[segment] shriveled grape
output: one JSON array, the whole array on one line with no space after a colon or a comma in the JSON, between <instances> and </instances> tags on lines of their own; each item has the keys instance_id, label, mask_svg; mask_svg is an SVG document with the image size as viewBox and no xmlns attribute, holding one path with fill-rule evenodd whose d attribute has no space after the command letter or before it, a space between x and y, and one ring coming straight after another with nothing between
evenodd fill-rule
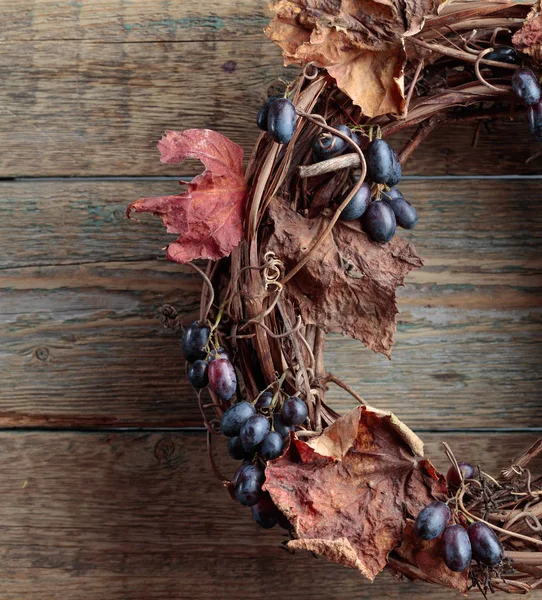
<instances>
[{"instance_id":1,"label":"shriveled grape","mask_svg":"<svg viewBox=\"0 0 542 600\"><path fill-rule=\"evenodd\" d=\"M281 97L276 95L268 97L264 104L260 109L257 114L256 123L259 128L264 131L268 131L268 124L267 124L269 108L272 102Z\"/></svg>"},{"instance_id":2,"label":"shriveled grape","mask_svg":"<svg viewBox=\"0 0 542 600\"><path fill-rule=\"evenodd\" d=\"M401 176L401 167L396 153L383 139L378 139L371 142L368 146L365 155L367 166L367 178L373 182L392 186L397 184Z\"/></svg>"},{"instance_id":3,"label":"shriveled grape","mask_svg":"<svg viewBox=\"0 0 542 600\"><path fill-rule=\"evenodd\" d=\"M273 394L270 392L265 391L261 394L257 400L255 404L255 409L259 410L263 408L267 408L272 405L273 398Z\"/></svg>"},{"instance_id":4,"label":"shriveled grape","mask_svg":"<svg viewBox=\"0 0 542 600\"><path fill-rule=\"evenodd\" d=\"M438 501L434 501L429 504L420 511L415 521L414 527L414 531L417 537L423 540L431 540L441 535L449 521L451 516L449 508L445 503Z\"/></svg>"},{"instance_id":5,"label":"shriveled grape","mask_svg":"<svg viewBox=\"0 0 542 600\"><path fill-rule=\"evenodd\" d=\"M398 184L401 179L402 175L402 169L400 161L398 156L395 150L391 148L392 158L392 169L390 175L385 183L389 186L394 186Z\"/></svg>"},{"instance_id":6,"label":"shriveled grape","mask_svg":"<svg viewBox=\"0 0 542 600\"><path fill-rule=\"evenodd\" d=\"M442 535L443 558L446 565L451 571L458 572L463 571L469 567L471 560L472 552L470 540L466 530L459 525L450 525L444 531Z\"/></svg>"},{"instance_id":7,"label":"shriveled grape","mask_svg":"<svg viewBox=\"0 0 542 600\"><path fill-rule=\"evenodd\" d=\"M245 460L250 458L251 454L246 452L242 446L239 436L233 436L228 441L228 452L231 458L235 460Z\"/></svg>"},{"instance_id":8,"label":"shriveled grape","mask_svg":"<svg viewBox=\"0 0 542 600\"><path fill-rule=\"evenodd\" d=\"M248 418L256 414L256 409L248 402L244 401L235 404L228 408L223 414L220 425L220 430L222 434L228 437L233 437L239 435L241 427Z\"/></svg>"},{"instance_id":9,"label":"shriveled grape","mask_svg":"<svg viewBox=\"0 0 542 600\"><path fill-rule=\"evenodd\" d=\"M299 425L307 419L308 415L308 409L306 403L296 396L291 396L284 401L281 413L281 419L284 424L294 426Z\"/></svg>"},{"instance_id":10,"label":"shriveled grape","mask_svg":"<svg viewBox=\"0 0 542 600\"><path fill-rule=\"evenodd\" d=\"M262 497L263 493L262 486L265 481L265 475L263 469L258 465L249 464L245 466L243 465L241 470L235 480L235 496L239 503L245 506L254 506Z\"/></svg>"},{"instance_id":11,"label":"shriveled grape","mask_svg":"<svg viewBox=\"0 0 542 600\"><path fill-rule=\"evenodd\" d=\"M418 221L418 216L414 207L406 200L404 198L397 188L393 188L388 192L383 192L382 198L393 210L396 220L396 224L403 228L408 229L414 228Z\"/></svg>"},{"instance_id":12,"label":"shriveled grape","mask_svg":"<svg viewBox=\"0 0 542 600\"><path fill-rule=\"evenodd\" d=\"M243 448L248 452L252 452L256 450L259 445L264 439L270 431L270 425L268 419L262 415L257 414L248 418L241 427L239 435Z\"/></svg>"},{"instance_id":13,"label":"shriveled grape","mask_svg":"<svg viewBox=\"0 0 542 600\"><path fill-rule=\"evenodd\" d=\"M371 201L371 188L367 183L363 182L360 188L340 214L340 219L349 221L359 219L365 212Z\"/></svg>"},{"instance_id":14,"label":"shriveled grape","mask_svg":"<svg viewBox=\"0 0 542 600\"><path fill-rule=\"evenodd\" d=\"M270 104L268 111L267 125L267 129L273 138L275 142L282 144L288 143L292 139L295 129L297 118L294 106L290 100L286 98L278 98Z\"/></svg>"},{"instance_id":15,"label":"shriveled grape","mask_svg":"<svg viewBox=\"0 0 542 600\"><path fill-rule=\"evenodd\" d=\"M206 353L205 348L207 344L210 333L210 328L202 325L195 321L184 329L182 341L182 348L185 359L190 362L203 359L206 357Z\"/></svg>"},{"instance_id":16,"label":"shriveled grape","mask_svg":"<svg viewBox=\"0 0 542 600\"><path fill-rule=\"evenodd\" d=\"M260 449L260 453L263 458L267 460L273 460L279 457L282 453L284 441L283 437L279 433L275 431L270 431L267 435L262 441Z\"/></svg>"},{"instance_id":17,"label":"shriveled grape","mask_svg":"<svg viewBox=\"0 0 542 600\"><path fill-rule=\"evenodd\" d=\"M448 486L452 488L456 488L460 486L461 482L461 478L457 470L453 464L449 469L447 473L446 478ZM464 479L469 479L474 477L475 473L475 469L472 465L467 462L462 462L458 463L459 468Z\"/></svg>"},{"instance_id":18,"label":"shriveled grape","mask_svg":"<svg viewBox=\"0 0 542 600\"><path fill-rule=\"evenodd\" d=\"M503 549L494 531L484 523L478 522L471 525L468 530L468 534L472 549L472 555L474 559L484 564L491 566L495 566L501 562L504 554Z\"/></svg>"},{"instance_id":19,"label":"shriveled grape","mask_svg":"<svg viewBox=\"0 0 542 600\"><path fill-rule=\"evenodd\" d=\"M496 46L494 50L490 52L483 57L484 60L488 60L510 64L519 64L521 60L520 56L514 48L507 46Z\"/></svg>"},{"instance_id":20,"label":"shriveled grape","mask_svg":"<svg viewBox=\"0 0 542 600\"><path fill-rule=\"evenodd\" d=\"M512 90L520 101L527 106L533 105L539 102L541 98L541 89L537 78L533 71L526 69L517 69L512 76Z\"/></svg>"},{"instance_id":21,"label":"shriveled grape","mask_svg":"<svg viewBox=\"0 0 542 600\"><path fill-rule=\"evenodd\" d=\"M347 150L350 146L345 140L338 136L326 131L324 131L315 136L312 144L313 154L313 160L316 162L324 160L338 156ZM351 136L350 131L346 125L340 125L336 128L342 133L349 137Z\"/></svg>"},{"instance_id":22,"label":"shriveled grape","mask_svg":"<svg viewBox=\"0 0 542 600\"><path fill-rule=\"evenodd\" d=\"M188 378L191 384L197 389L201 389L208 385L208 376L207 371L208 365L206 361L202 360L196 360L190 367L188 373Z\"/></svg>"},{"instance_id":23,"label":"shriveled grape","mask_svg":"<svg viewBox=\"0 0 542 600\"><path fill-rule=\"evenodd\" d=\"M209 388L222 400L226 401L232 398L235 394L237 386L237 378L234 367L228 359L216 359L209 363L208 368Z\"/></svg>"},{"instance_id":24,"label":"shriveled grape","mask_svg":"<svg viewBox=\"0 0 542 600\"><path fill-rule=\"evenodd\" d=\"M274 416L273 422L273 426L274 430L278 433L284 438L288 437L291 431L295 431L295 427L292 425L288 425L284 423L280 414Z\"/></svg>"},{"instance_id":25,"label":"shriveled grape","mask_svg":"<svg viewBox=\"0 0 542 600\"><path fill-rule=\"evenodd\" d=\"M264 494L258 503L251 507L252 516L258 525L265 529L269 529L273 527L277 524L279 518L280 512L276 506L272 501L269 494Z\"/></svg>"},{"instance_id":26,"label":"shriveled grape","mask_svg":"<svg viewBox=\"0 0 542 600\"><path fill-rule=\"evenodd\" d=\"M377 201L371 203L365 212L362 218L362 223L363 229L374 242L383 243L390 241L394 236L396 228L396 220L394 212L387 203L381 201Z\"/></svg>"}]
</instances>

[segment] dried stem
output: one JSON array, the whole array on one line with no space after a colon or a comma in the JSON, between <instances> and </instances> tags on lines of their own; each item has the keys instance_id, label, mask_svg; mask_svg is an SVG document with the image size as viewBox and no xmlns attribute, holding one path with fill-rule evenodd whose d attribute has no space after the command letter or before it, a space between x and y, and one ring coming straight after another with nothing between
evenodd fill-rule
<instances>
[{"instance_id":1,"label":"dried stem","mask_svg":"<svg viewBox=\"0 0 542 600\"><path fill-rule=\"evenodd\" d=\"M332 374L328 372L323 379L325 383L329 382L333 382L347 392L353 397L361 404L365 405L366 403L363 398L352 389L349 385L345 383L337 377Z\"/></svg>"}]
</instances>

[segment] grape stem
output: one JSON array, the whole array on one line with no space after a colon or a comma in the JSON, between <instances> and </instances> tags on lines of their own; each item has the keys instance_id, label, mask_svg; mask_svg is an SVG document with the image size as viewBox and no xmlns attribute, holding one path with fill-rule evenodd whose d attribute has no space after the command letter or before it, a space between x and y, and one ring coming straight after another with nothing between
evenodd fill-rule
<instances>
[{"instance_id":1,"label":"grape stem","mask_svg":"<svg viewBox=\"0 0 542 600\"><path fill-rule=\"evenodd\" d=\"M363 398L356 393L349 385L345 383L340 379L331 373L327 372L323 380L324 383L332 382L333 383L340 387L347 392L359 402L360 404L365 405L366 403Z\"/></svg>"},{"instance_id":2,"label":"grape stem","mask_svg":"<svg viewBox=\"0 0 542 600\"><path fill-rule=\"evenodd\" d=\"M512 91L510 86L504 87L499 87L495 86L487 81L482 75L480 71L480 63L484 56L493 51L493 48L487 48L479 53L474 63L474 67L475 73L479 81L484 85L493 91L499 94L508 94Z\"/></svg>"},{"instance_id":3,"label":"grape stem","mask_svg":"<svg viewBox=\"0 0 542 600\"><path fill-rule=\"evenodd\" d=\"M208 287L209 291L209 298L205 307L203 310L200 310L200 322L202 323L205 321L214 301L214 289L212 284L207 274L202 271L198 266L191 262L190 261L189 266L191 267L197 272L201 275Z\"/></svg>"},{"instance_id":4,"label":"grape stem","mask_svg":"<svg viewBox=\"0 0 542 600\"><path fill-rule=\"evenodd\" d=\"M478 57L466 51L447 47L437 43L429 43L411 36L409 41L424 48L440 54L468 62L472 63L476 63ZM498 68L505 68L511 70L516 70L521 67L518 65L495 61L482 59L483 64Z\"/></svg>"},{"instance_id":5,"label":"grape stem","mask_svg":"<svg viewBox=\"0 0 542 600\"><path fill-rule=\"evenodd\" d=\"M507 536L514 537L533 544L537 545L542 546L542 540L537 539L507 530L497 526L485 520L470 513L465 507L463 501L463 496L466 491L466 488L463 488L457 498L459 506L463 513L472 519L484 523L491 528L498 532Z\"/></svg>"},{"instance_id":6,"label":"grape stem","mask_svg":"<svg viewBox=\"0 0 542 600\"><path fill-rule=\"evenodd\" d=\"M364 181L367 172L367 168L364 156L361 150L354 141L349 136L334 128L327 125L324 119L318 115L312 115L300 110L296 110L298 114L307 120L322 127L325 130L339 137L351 145L357 154L361 165L362 171L360 178L354 185L352 189L340 205L331 219L328 225L316 240L308 252L291 270L282 280L280 283L284 285L301 270L308 261L311 256L330 233L337 222L342 212L359 190Z\"/></svg>"}]
</instances>

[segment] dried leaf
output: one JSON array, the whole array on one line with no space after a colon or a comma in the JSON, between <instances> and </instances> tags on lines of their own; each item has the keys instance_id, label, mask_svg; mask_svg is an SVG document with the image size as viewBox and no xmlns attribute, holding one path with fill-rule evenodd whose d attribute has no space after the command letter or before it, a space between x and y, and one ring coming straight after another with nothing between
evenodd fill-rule
<instances>
[{"instance_id":1,"label":"dried leaf","mask_svg":"<svg viewBox=\"0 0 542 600\"><path fill-rule=\"evenodd\" d=\"M440 585L459 590L463 593L467 593L468 575L468 571L458 572L452 572L444 564L443 559L442 540L438 538L428 541L421 540L414 534L413 527L413 521L407 521L403 537L403 541L401 545L395 552L409 563L417 567L423 575L425 580Z\"/></svg>"},{"instance_id":2,"label":"dried leaf","mask_svg":"<svg viewBox=\"0 0 542 600\"><path fill-rule=\"evenodd\" d=\"M341 333L360 340L371 349L389 356L391 352L396 325L396 287L403 284L405 277L410 271L424 264L411 244L397 236L390 242L382 245L371 242L358 223L338 221L331 233L311 255L306 265L286 284L285 297L300 310L304 323L317 325L325 330ZM274 252L285 265L287 270L300 261L308 252L317 236L330 221L326 216L308 220L290 208L282 199L275 198L270 206L269 215L274 224L274 232L265 248Z\"/></svg>"},{"instance_id":3,"label":"dried leaf","mask_svg":"<svg viewBox=\"0 0 542 600\"><path fill-rule=\"evenodd\" d=\"M538 60L542 60L542 22L541 3L539 0L532 8L520 30L516 32L512 39L513 43L519 51L529 55Z\"/></svg>"},{"instance_id":4,"label":"dried leaf","mask_svg":"<svg viewBox=\"0 0 542 600\"><path fill-rule=\"evenodd\" d=\"M401 544L406 515L414 516L432 499L441 498L447 493L444 479L428 461L421 459L422 442L392 414L361 406L336 421L318 437L305 442L293 436L289 451L282 457L267 464L265 486L273 500L294 526L296 539L289 542L289 548L310 550L341 564L358 569L371 580L384 568L389 553Z\"/></svg>"},{"instance_id":5,"label":"dried leaf","mask_svg":"<svg viewBox=\"0 0 542 600\"><path fill-rule=\"evenodd\" d=\"M270 6L276 15L266 31L269 38L282 48L285 64L305 65L310 62L327 69L329 74L336 79L338 87L360 106L365 115L371 117L388 113L401 114L404 109L404 90L403 73L406 57L404 51L404 38L419 32L426 17L436 13L438 0L367 0L363 3L356 0L278 0Z\"/></svg>"},{"instance_id":6,"label":"dried leaf","mask_svg":"<svg viewBox=\"0 0 542 600\"><path fill-rule=\"evenodd\" d=\"M212 130L195 129L182 131L168 131L158 144L162 163L178 163L188 158L199 159L207 169L188 183L188 191L178 195L140 199L129 206L127 211L150 212L161 217L169 233L180 234L178 240L167 247L167 258L182 264L199 258L215 260L228 256L241 239L246 197L246 186L243 173L243 149L228 138Z\"/></svg>"}]
</instances>

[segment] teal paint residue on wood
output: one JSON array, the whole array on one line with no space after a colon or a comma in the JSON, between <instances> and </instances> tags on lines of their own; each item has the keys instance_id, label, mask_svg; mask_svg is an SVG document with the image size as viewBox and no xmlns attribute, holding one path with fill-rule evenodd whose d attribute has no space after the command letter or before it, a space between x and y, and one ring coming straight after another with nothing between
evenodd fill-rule
<instances>
[{"instance_id":1,"label":"teal paint residue on wood","mask_svg":"<svg viewBox=\"0 0 542 600\"><path fill-rule=\"evenodd\" d=\"M223 18L217 15L210 15L206 17L186 17L177 19L169 18L141 23L123 23L124 30L129 33L135 29L152 28L160 28L168 30L170 34L174 34L179 30L186 30L203 28L218 31L222 30L226 24ZM238 29L240 22L248 27L264 27L268 25L269 19L263 15L260 16L256 15L247 17L240 17L235 20L234 26Z\"/></svg>"},{"instance_id":2,"label":"teal paint residue on wood","mask_svg":"<svg viewBox=\"0 0 542 600\"><path fill-rule=\"evenodd\" d=\"M224 26L224 22L222 18L217 16L210 16L208 17L189 17L177 19L170 18L154 21L149 21L142 24L135 24L123 23L123 27L127 32L131 32L136 28L146 28L150 27L167 29L171 35L182 29L205 28L220 31Z\"/></svg>"},{"instance_id":3,"label":"teal paint residue on wood","mask_svg":"<svg viewBox=\"0 0 542 600\"><path fill-rule=\"evenodd\" d=\"M86 227L96 227L100 228L102 225L116 223L123 220L124 214L124 209L117 207L97 205L87 207L88 216L83 225Z\"/></svg>"}]
</instances>

